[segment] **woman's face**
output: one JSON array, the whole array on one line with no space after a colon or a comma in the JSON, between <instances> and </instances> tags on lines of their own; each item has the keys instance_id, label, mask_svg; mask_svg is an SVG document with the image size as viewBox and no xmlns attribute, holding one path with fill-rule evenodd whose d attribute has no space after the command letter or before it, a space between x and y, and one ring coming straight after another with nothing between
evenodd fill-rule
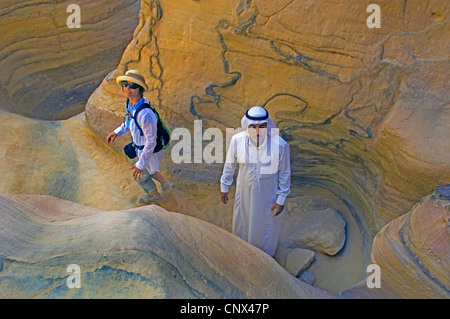
<instances>
[{"instance_id":1,"label":"woman's face","mask_svg":"<svg viewBox=\"0 0 450 319\"><path fill-rule=\"evenodd\" d=\"M126 97L132 100L132 99L141 98L140 90L138 85L136 88L131 88L130 85L131 84L135 84L134 83L127 81L123 81L122 83L122 87ZM128 84L125 84L126 83ZM131 85L132 86L134 85Z\"/></svg>"}]
</instances>

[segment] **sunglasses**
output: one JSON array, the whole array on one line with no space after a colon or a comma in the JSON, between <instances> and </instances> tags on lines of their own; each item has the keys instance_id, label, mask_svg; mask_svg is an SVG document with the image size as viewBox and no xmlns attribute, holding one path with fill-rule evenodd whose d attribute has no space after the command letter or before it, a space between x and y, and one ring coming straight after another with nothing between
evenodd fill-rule
<instances>
[{"instance_id":1,"label":"sunglasses","mask_svg":"<svg viewBox=\"0 0 450 319\"><path fill-rule=\"evenodd\" d=\"M129 85L130 89L136 89L140 87L141 86L135 83L131 83L131 84L126 81L122 81L121 83L123 88L128 87Z\"/></svg>"}]
</instances>

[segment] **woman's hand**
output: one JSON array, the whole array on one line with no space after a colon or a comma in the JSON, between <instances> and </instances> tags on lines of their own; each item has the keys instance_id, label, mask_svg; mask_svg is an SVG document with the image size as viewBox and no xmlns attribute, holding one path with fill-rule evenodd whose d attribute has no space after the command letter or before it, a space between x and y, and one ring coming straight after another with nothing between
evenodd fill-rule
<instances>
[{"instance_id":1,"label":"woman's hand","mask_svg":"<svg viewBox=\"0 0 450 319\"><path fill-rule=\"evenodd\" d=\"M143 170L140 170L140 169L135 166L137 165L133 165L133 166L129 168L132 169L133 169L133 178L137 181L141 179L142 177L143 179Z\"/></svg>"},{"instance_id":2,"label":"woman's hand","mask_svg":"<svg viewBox=\"0 0 450 319\"><path fill-rule=\"evenodd\" d=\"M118 135L114 132L110 132L112 133L108 134L107 139L106 139L108 144L114 142L117 136Z\"/></svg>"}]
</instances>

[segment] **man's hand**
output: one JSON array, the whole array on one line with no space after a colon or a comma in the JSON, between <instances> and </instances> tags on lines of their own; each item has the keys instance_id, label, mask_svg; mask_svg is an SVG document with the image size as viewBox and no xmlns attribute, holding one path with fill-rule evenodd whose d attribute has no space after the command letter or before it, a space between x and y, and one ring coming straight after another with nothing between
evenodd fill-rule
<instances>
[{"instance_id":1,"label":"man's hand","mask_svg":"<svg viewBox=\"0 0 450 319\"><path fill-rule=\"evenodd\" d=\"M137 181L141 179L142 177L143 179L143 171L136 167L136 165L133 165L133 166L129 168L134 170L133 173L133 178Z\"/></svg>"},{"instance_id":2,"label":"man's hand","mask_svg":"<svg viewBox=\"0 0 450 319\"><path fill-rule=\"evenodd\" d=\"M276 203L272 206L271 210L273 214L271 215L274 217L278 215L283 211L284 207L284 205L280 205Z\"/></svg>"},{"instance_id":3,"label":"man's hand","mask_svg":"<svg viewBox=\"0 0 450 319\"><path fill-rule=\"evenodd\" d=\"M225 205L228 201L228 192L226 193L222 192L220 193L221 197L221 200Z\"/></svg>"},{"instance_id":4,"label":"man's hand","mask_svg":"<svg viewBox=\"0 0 450 319\"><path fill-rule=\"evenodd\" d=\"M118 135L114 132L110 132L112 133L108 134L107 139L106 139L108 144L114 142L117 136Z\"/></svg>"}]
</instances>

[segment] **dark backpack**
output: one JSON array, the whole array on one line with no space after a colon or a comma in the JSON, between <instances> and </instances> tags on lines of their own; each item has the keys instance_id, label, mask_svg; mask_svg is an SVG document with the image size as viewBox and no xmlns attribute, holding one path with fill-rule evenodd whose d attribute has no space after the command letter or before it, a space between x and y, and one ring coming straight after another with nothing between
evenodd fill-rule
<instances>
[{"instance_id":1,"label":"dark backpack","mask_svg":"<svg viewBox=\"0 0 450 319\"><path fill-rule=\"evenodd\" d=\"M153 111L157 120L157 130L156 145L154 149L153 153L156 153L164 149L168 148L170 141L170 132L160 117L157 111L151 105L147 103L142 103L136 110L133 117L128 111L126 116L130 116L135 122L136 127L139 129L141 136L143 136L143 132L137 121L138 114L142 109L149 108ZM141 150L145 147L143 146L135 145L132 140L133 145ZM128 100L127 103L128 106Z\"/></svg>"}]
</instances>

